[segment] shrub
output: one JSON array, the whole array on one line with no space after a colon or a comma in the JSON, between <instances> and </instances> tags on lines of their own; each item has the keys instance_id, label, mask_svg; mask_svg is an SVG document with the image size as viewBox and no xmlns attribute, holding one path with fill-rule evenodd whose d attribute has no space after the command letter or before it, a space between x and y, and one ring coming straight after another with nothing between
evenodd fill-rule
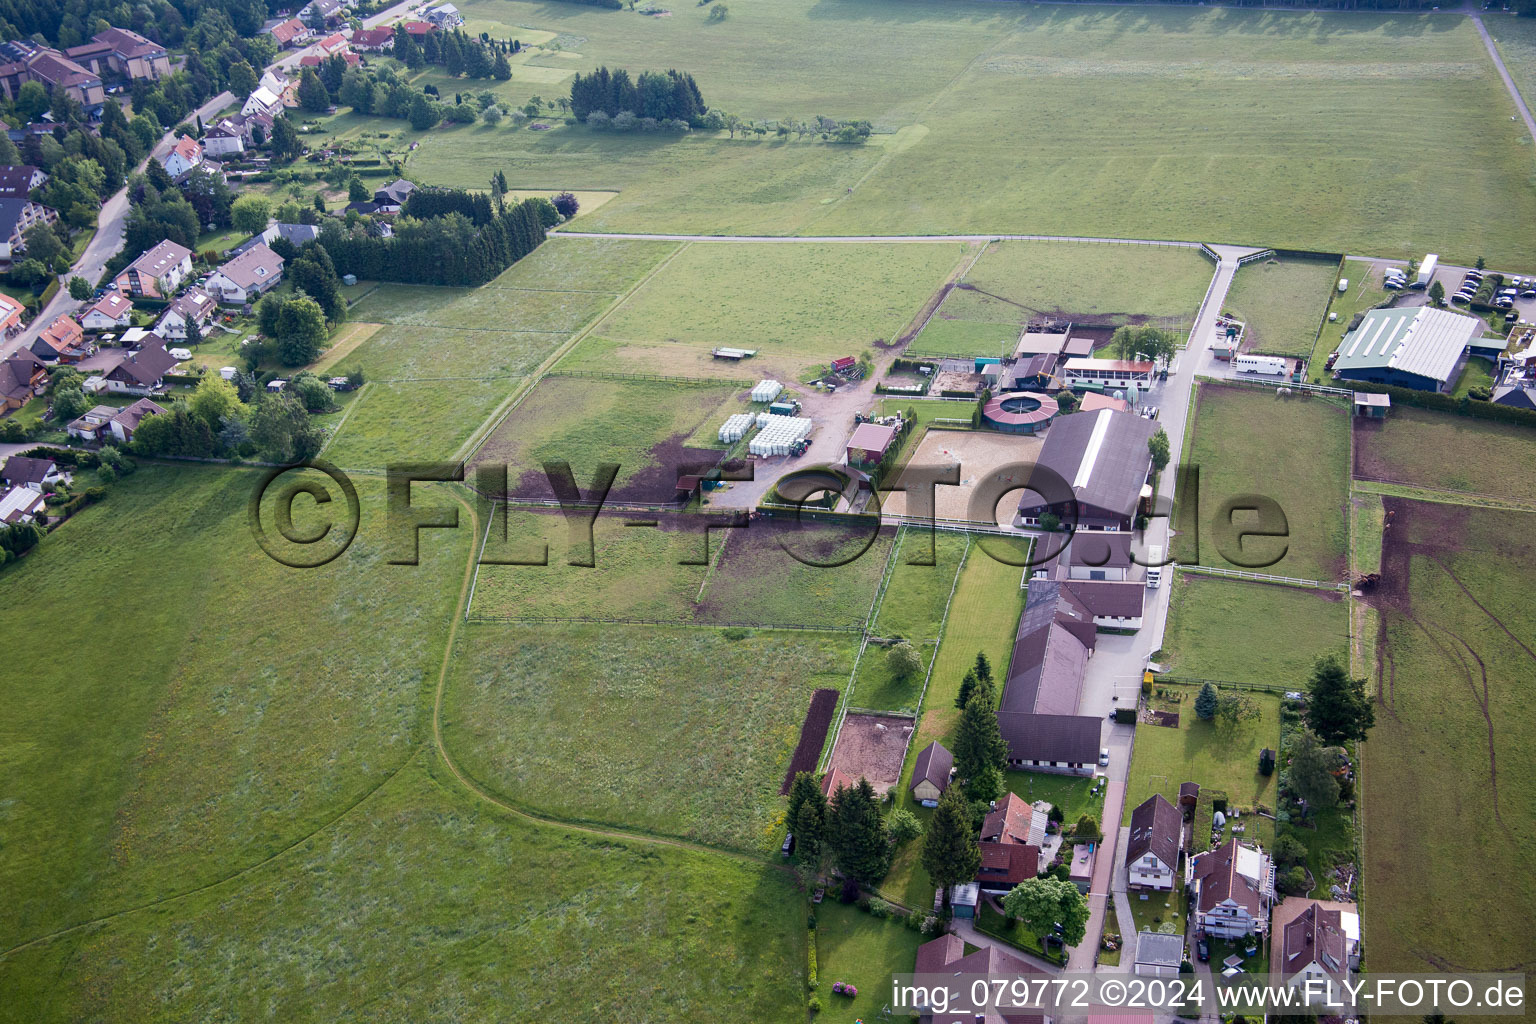
<instances>
[{"instance_id":1,"label":"shrub","mask_svg":"<svg viewBox=\"0 0 1536 1024\"><path fill-rule=\"evenodd\" d=\"M1308 876L1305 868L1300 865L1296 865L1287 870L1278 880L1278 887L1284 894L1300 896L1306 894L1309 890Z\"/></svg>"},{"instance_id":2,"label":"shrub","mask_svg":"<svg viewBox=\"0 0 1536 1024\"><path fill-rule=\"evenodd\" d=\"M868 902L867 910L875 917L881 919L885 919L893 916L896 912L896 908L886 900L879 898L871 898Z\"/></svg>"},{"instance_id":3,"label":"shrub","mask_svg":"<svg viewBox=\"0 0 1536 1024\"><path fill-rule=\"evenodd\" d=\"M1264 776L1271 776L1275 767L1275 759L1273 750L1269 748L1265 748L1261 750L1258 765L1259 773Z\"/></svg>"},{"instance_id":4,"label":"shrub","mask_svg":"<svg viewBox=\"0 0 1536 1024\"><path fill-rule=\"evenodd\" d=\"M814 991L818 984L818 970L816 949L814 932L808 938L808 964L807 985L808 989Z\"/></svg>"},{"instance_id":5,"label":"shrub","mask_svg":"<svg viewBox=\"0 0 1536 1024\"><path fill-rule=\"evenodd\" d=\"M807 1005L810 1012L815 1013L819 1013L822 1007L818 996L813 995L807 1000Z\"/></svg>"}]
</instances>

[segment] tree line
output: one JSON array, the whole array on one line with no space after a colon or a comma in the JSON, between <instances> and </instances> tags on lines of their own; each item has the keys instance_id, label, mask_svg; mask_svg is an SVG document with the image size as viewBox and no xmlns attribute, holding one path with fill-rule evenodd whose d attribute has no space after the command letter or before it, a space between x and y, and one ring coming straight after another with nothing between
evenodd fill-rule
<instances>
[{"instance_id":1,"label":"tree line","mask_svg":"<svg viewBox=\"0 0 1536 1024\"><path fill-rule=\"evenodd\" d=\"M392 44L392 55L413 70L429 64L440 66L452 77L465 76L472 79L492 79L504 81L511 78L512 73L508 55L519 52L522 46L518 40L492 40L487 33L473 38L460 29L425 34L419 41L407 31L402 23L395 26Z\"/></svg>"},{"instance_id":2,"label":"tree line","mask_svg":"<svg viewBox=\"0 0 1536 1024\"><path fill-rule=\"evenodd\" d=\"M333 261L337 272L375 280L437 285L476 286L489 281L544 242L546 228L557 222L559 215L547 199L534 198L503 206L487 222L479 225L457 210L430 217L400 216L394 223L392 237L380 237L363 222L350 226L331 219L323 225L320 240Z\"/></svg>"},{"instance_id":3,"label":"tree line","mask_svg":"<svg viewBox=\"0 0 1536 1024\"><path fill-rule=\"evenodd\" d=\"M593 113L600 112L611 119L625 112L636 118L650 118L659 122L679 120L696 127L700 125L708 108L692 75L672 69L665 72L644 71L635 82L622 67L611 72L605 65L588 75L577 74L571 84L570 103L573 116L584 121Z\"/></svg>"}]
</instances>

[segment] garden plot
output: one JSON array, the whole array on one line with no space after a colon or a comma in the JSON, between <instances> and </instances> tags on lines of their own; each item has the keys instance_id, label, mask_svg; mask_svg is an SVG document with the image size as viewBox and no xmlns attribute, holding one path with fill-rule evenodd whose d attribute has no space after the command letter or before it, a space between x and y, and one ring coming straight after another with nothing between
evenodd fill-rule
<instances>
[{"instance_id":1,"label":"garden plot","mask_svg":"<svg viewBox=\"0 0 1536 1024\"><path fill-rule=\"evenodd\" d=\"M617 463L620 467L608 496L611 501L671 503L678 475L716 465L723 453L717 448L690 448L685 442L735 391L725 386L679 385L554 375L544 378L491 433L474 457L471 476L483 465L507 465L509 495L516 499L550 501L556 497L542 466L553 459L567 462L584 493L590 487L600 464Z\"/></svg>"}]
</instances>

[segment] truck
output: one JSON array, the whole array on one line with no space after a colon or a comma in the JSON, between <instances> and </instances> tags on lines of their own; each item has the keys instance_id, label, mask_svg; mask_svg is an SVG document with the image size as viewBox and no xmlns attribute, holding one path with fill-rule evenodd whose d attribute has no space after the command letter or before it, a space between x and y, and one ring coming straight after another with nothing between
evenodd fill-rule
<instances>
[{"instance_id":1,"label":"truck","mask_svg":"<svg viewBox=\"0 0 1536 1024\"><path fill-rule=\"evenodd\" d=\"M1232 357L1232 366L1234 371L1248 373L1273 374L1282 374L1286 372L1287 366L1286 360L1280 357L1245 354Z\"/></svg>"},{"instance_id":2,"label":"truck","mask_svg":"<svg viewBox=\"0 0 1536 1024\"><path fill-rule=\"evenodd\" d=\"M1434 275L1438 262L1438 256L1434 254L1427 254L1420 265L1412 289L1427 289Z\"/></svg>"},{"instance_id":3,"label":"truck","mask_svg":"<svg viewBox=\"0 0 1536 1024\"><path fill-rule=\"evenodd\" d=\"M1148 547L1146 554L1147 567L1146 580L1146 585L1150 590L1159 588L1162 571L1163 547L1156 545Z\"/></svg>"}]
</instances>

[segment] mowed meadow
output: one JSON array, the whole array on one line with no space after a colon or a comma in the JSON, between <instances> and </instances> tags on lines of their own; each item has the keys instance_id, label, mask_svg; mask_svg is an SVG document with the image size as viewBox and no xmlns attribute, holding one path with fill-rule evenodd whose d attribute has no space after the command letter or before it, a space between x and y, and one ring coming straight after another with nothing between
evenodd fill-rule
<instances>
[{"instance_id":1,"label":"mowed meadow","mask_svg":"<svg viewBox=\"0 0 1536 1024\"><path fill-rule=\"evenodd\" d=\"M956 3L937 6L912 0L794 0L739 8L715 25L693 7L659 18L566 5L481 0L464 5L471 22L507 35L526 25L559 33L560 47L528 57L529 76L610 66L689 69L711 104L755 120L826 116L869 119L878 133L863 147L789 138L601 134L555 122L549 131L475 126L427 131L408 167L426 180L481 188L498 169L516 186L616 190L619 195L580 219L584 229L656 232L847 234L1000 231L1241 242L1392 255L1433 250L1452 260L1530 263L1536 249L1516 227L1536 214L1536 196L1528 186L1529 142L1473 24L1461 15L1407 15ZM1413 96L1412 130L1391 115ZM563 86L543 81L542 95L558 95Z\"/></svg>"}]
</instances>

